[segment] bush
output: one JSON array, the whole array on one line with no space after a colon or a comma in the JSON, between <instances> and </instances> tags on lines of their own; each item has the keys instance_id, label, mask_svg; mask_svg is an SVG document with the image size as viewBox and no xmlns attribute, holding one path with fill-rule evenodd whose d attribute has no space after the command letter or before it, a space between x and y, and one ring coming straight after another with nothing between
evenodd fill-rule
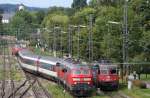
<instances>
[{"instance_id":1,"label":"bush","mask_svg":"<svg viewBox=\"0 0 150 98\"><path fill-rule=\"evenodd\" d=\"M133 82L133 86L134 85L140 88L145 89L146 87L146 83L143 82L139 80L134 80Z\"/></svg>"},{"instance_id":2,"label":"bush","mask_svg":"<svg viewBox=\"0 0 150 98\"><path fill-rule=\"evenodd\" d=\"M139 80L134 80L133 82L133 86L134 85L138 87L140 87L140 84L143 82Z\"/></svg>"}]
</instances>

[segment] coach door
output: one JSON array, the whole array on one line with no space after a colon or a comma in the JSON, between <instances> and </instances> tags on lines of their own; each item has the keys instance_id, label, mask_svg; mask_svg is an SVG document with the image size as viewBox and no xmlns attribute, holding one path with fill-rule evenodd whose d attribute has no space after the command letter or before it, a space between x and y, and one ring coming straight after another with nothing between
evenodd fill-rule
<instances>
[{"instance_id":1,"label":"coach door","mask_svg":"<svg viewBox=\"0 0 150 98\"><path fill-rule=\"evenodd\" d=\"M37 68L37 72L39 72L40 63L39 59L40 61L40 57L38 57L36 63Z\"/></svg>"}]
</instances>

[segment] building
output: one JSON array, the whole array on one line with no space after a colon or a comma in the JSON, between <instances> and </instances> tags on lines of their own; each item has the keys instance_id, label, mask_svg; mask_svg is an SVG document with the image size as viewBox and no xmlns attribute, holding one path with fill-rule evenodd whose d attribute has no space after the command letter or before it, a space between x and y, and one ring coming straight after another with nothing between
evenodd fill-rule
<instances>
[{"instance_id":1,"label":"building","mask_svg":"<svg viewBox=\"0 0 150 98\"><path fill-rule=\"evenodd\" d=\"M3 16L2 19L2 23L5 24L9 23L11 18L13 17L14 13L5 13L1 15Z\"/></svg>"}]
</instances>

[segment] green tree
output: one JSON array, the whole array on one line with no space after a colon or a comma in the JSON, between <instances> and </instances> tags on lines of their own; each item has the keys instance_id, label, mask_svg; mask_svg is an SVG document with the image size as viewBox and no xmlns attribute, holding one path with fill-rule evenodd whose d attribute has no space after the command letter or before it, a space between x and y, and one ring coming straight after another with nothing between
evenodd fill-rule
<instances>
[{"instance_id":1,"label":"green tree","mask_svg":"<svg viewBox=\"0 0 150 98\"><path fill-rule=\"evenodd\" d=\"M45 12L41 10L42 11L37 11L35 14L35 20L38 22L36 23L40 25L44 19L45 16Z\"/></svg>"},{"instance_id":2,"label":"green tree","mask_svg":"<svg viewBox=\"0 0 150 98\"><path fill-rule=\"evenodd\" d=\"M53 41L53 37L54 39L53 35L54 31L54 27L59 27L61 28L55 29L55 33L57 33L56 36L57 36L56 39L58 41L56 41L60 46L60 34L63 32L60 32L60 29L63 29L65 26L66 28L69 23L69 17L67 15L58 13L54 14L55 13L51 14L48 14L44 19L42 23L43 27L47 29L49 30L47 30L42 33L43 39L44 40L46 41L50 48L51 46L52 48L53 43L52 45ZM64 40L63 43L64 45Z\"/></svg>"},{"instance_id":3,"label":"green tree","mask_svg":"<svg viewBox=\"0 0 150 98\"><path fill-rule=\"evenodd\" d=\"M142 38L140 40L140 46L143 51L139 54L142 55L143 53L143 57L144 61L147 60L145 61L150 61L150 56L149 58L150 52L150 31L147 31L143 32ZM140 59L139 61L141 61Z\"/></svg>"},{"instance_id":4,"label":"green tree","mask_svg":"<svg viewBox=\"0 0 150 98\"><path fill-rule=\"evenodd\" d=\"M28 23L31 24L33 22L33 18L31 14L27 11L25 10L20 10L22 11L17 11L14 17L16 16L21 17Z\"/></svg>"},{"instance_id":5,"label":"green tree","mask_svg":"<svg viewBox=\"0 0 150 98\"><path fill-rule=\"evenodd\" d=\"M72 17L71 21L72 19L71 23L74 24L78 25L79 24L84 24L84 25L88 23L90 14L93 14L95 18L95 16L96 10L92 8L86 7L88 8L84 8L80 11L75 13L76 14Z\"/></svg>"},{"instance_id":6,"label":"green tree","mask_svg":"<svg viewBox=\"0 0 150 98\"><path fill-rule=\"evenodd\" d=\"M123 4L124 2L124 0L90 0L89 6L90 5L92 7L105 6L118 6Z\"/></svg>"},{"instance_id":7,"label":"green tree","mask_svg":"<svg viewBox=\"0 0 150 98\"><path fill-rule=\"evenodd\" d=\"M69 22L69 17L67 15L61 14L49 14L49 15L45 17L43 21L43 25L48 28L51 27L55 26L56 25L64 25L64 26L68 24Z\"/></svg>"},{"instance_id":8,"label":"green tree","mask_svg":"<svg viewBox=\"0 0 150 98\"><path fill-rule=\"evenodd\" d=\"M18 39L29 39L32 32L34 31L35 27L33 21L34 23L33 19L34 20L32 16L28 11L22 10L21 11L17 11L16 13L13 17L10 23L12 34L16 35Z\"/></svg>"},{"instance_id":9,"label":"green tree","mask_svg":"<svg viewBox=\"0 0 150 98\"><path fill-rule=\"evenodd\" d=\"M86 6L87 6L87 0L73 0L72 7L72 8L76 9L80 9Z\"/></svg>"},{"instance_id":10,"label":"green tree","mask_svg":"<svg viewBox=\"0 0 150 98\"><path fill-rule=\"evenodd\" d=\"M74 13L75 12L74 9L70 8L56 7L50 7L48 11L48 14L64 14L70 16L72 16Z\"/></svg>"},{"instance_id":11,"label":"green tree","mask_svg":"<svg viewBox=\"0 0 150 98\"><path fill-rule=\"evenodd\" d=\"M142 17L141 21L140 25L141 23L141 27L142 25L146 30L150 30L149 26L150 28L150 6L149 8L150 4L150 1L148 0L132 0L131 2L131 6L134 11L139 15Z\"/></svg>"},{"instance_id":12,"label":"green tree","mask_svg":"<svg viewBox=\"0 0 150 98\"><path fill-rule=\"evenodd\" d=\"M122 23L121 22L122 18L121 13L121 9L117 9L116 7L110 6L102 6L98 9L96 10L95 25L94 23L93 34L94 51L94 59L97 60L100 58L107 58L111 59L115 61L121 61L121 53L120 49L122 48L121 45L121 35L122 33L121 24L115 25L117 24L109 24L108 21L114 21Z\"/></svg>"}]
</instances>

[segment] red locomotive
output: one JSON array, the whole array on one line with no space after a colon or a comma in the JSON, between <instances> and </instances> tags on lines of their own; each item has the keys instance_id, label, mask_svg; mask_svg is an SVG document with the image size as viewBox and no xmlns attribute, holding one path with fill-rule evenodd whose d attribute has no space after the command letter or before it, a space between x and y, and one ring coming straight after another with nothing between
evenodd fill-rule
<instances>
[{"instance_id":1,"label":"red locomotive","mask_svg":"<svg viewBox=\"0 0 150 98\"><path fill-rule=\"evenodd\" d=\"M52 57L46 57L33 54L32 52L26 49L23 49L18 52L19 62L22 68L26 71L31 73L36 74L45 78L51 79L52 80L59 81L57 82L63 84L66 89L70 91L73 95L78 96L88 96L92 89L92 73L90 68L86 65L82 64L79 62L75 61L71 59L63 59Z\"/></svg>"},{"instance_id":2,"label":"red locomotive","mask_svg":"<svg viewBox=\"0 0 150 98\"><path fill-rule=\"evenodd\" d=\"M100 62L96 63L92 66L93 75L93 79L94 83L96 86L96 87L100 88L99 87L102 89L109 89L113 88L114 89L118 89L119 83L118 67L117 65L113 64L108 60L101 60Z\"/></svg>"},{"instance_id":3,"label":"red locomotive","mask_svg":"<svg viewBox=\"0 0 150 98\"><path fill-rule=\"evenodd\" d=\"M69 58L69 59L64 60L58 67L57 65L56 71L58 74L59 80L64 83L67 88L68 89L77 96L87 96L87 94L90 94L93 84L92 81L92 73L90 69L87 65L82 64L79 62L73 60Z\"/></svg>"}]
</instances>

